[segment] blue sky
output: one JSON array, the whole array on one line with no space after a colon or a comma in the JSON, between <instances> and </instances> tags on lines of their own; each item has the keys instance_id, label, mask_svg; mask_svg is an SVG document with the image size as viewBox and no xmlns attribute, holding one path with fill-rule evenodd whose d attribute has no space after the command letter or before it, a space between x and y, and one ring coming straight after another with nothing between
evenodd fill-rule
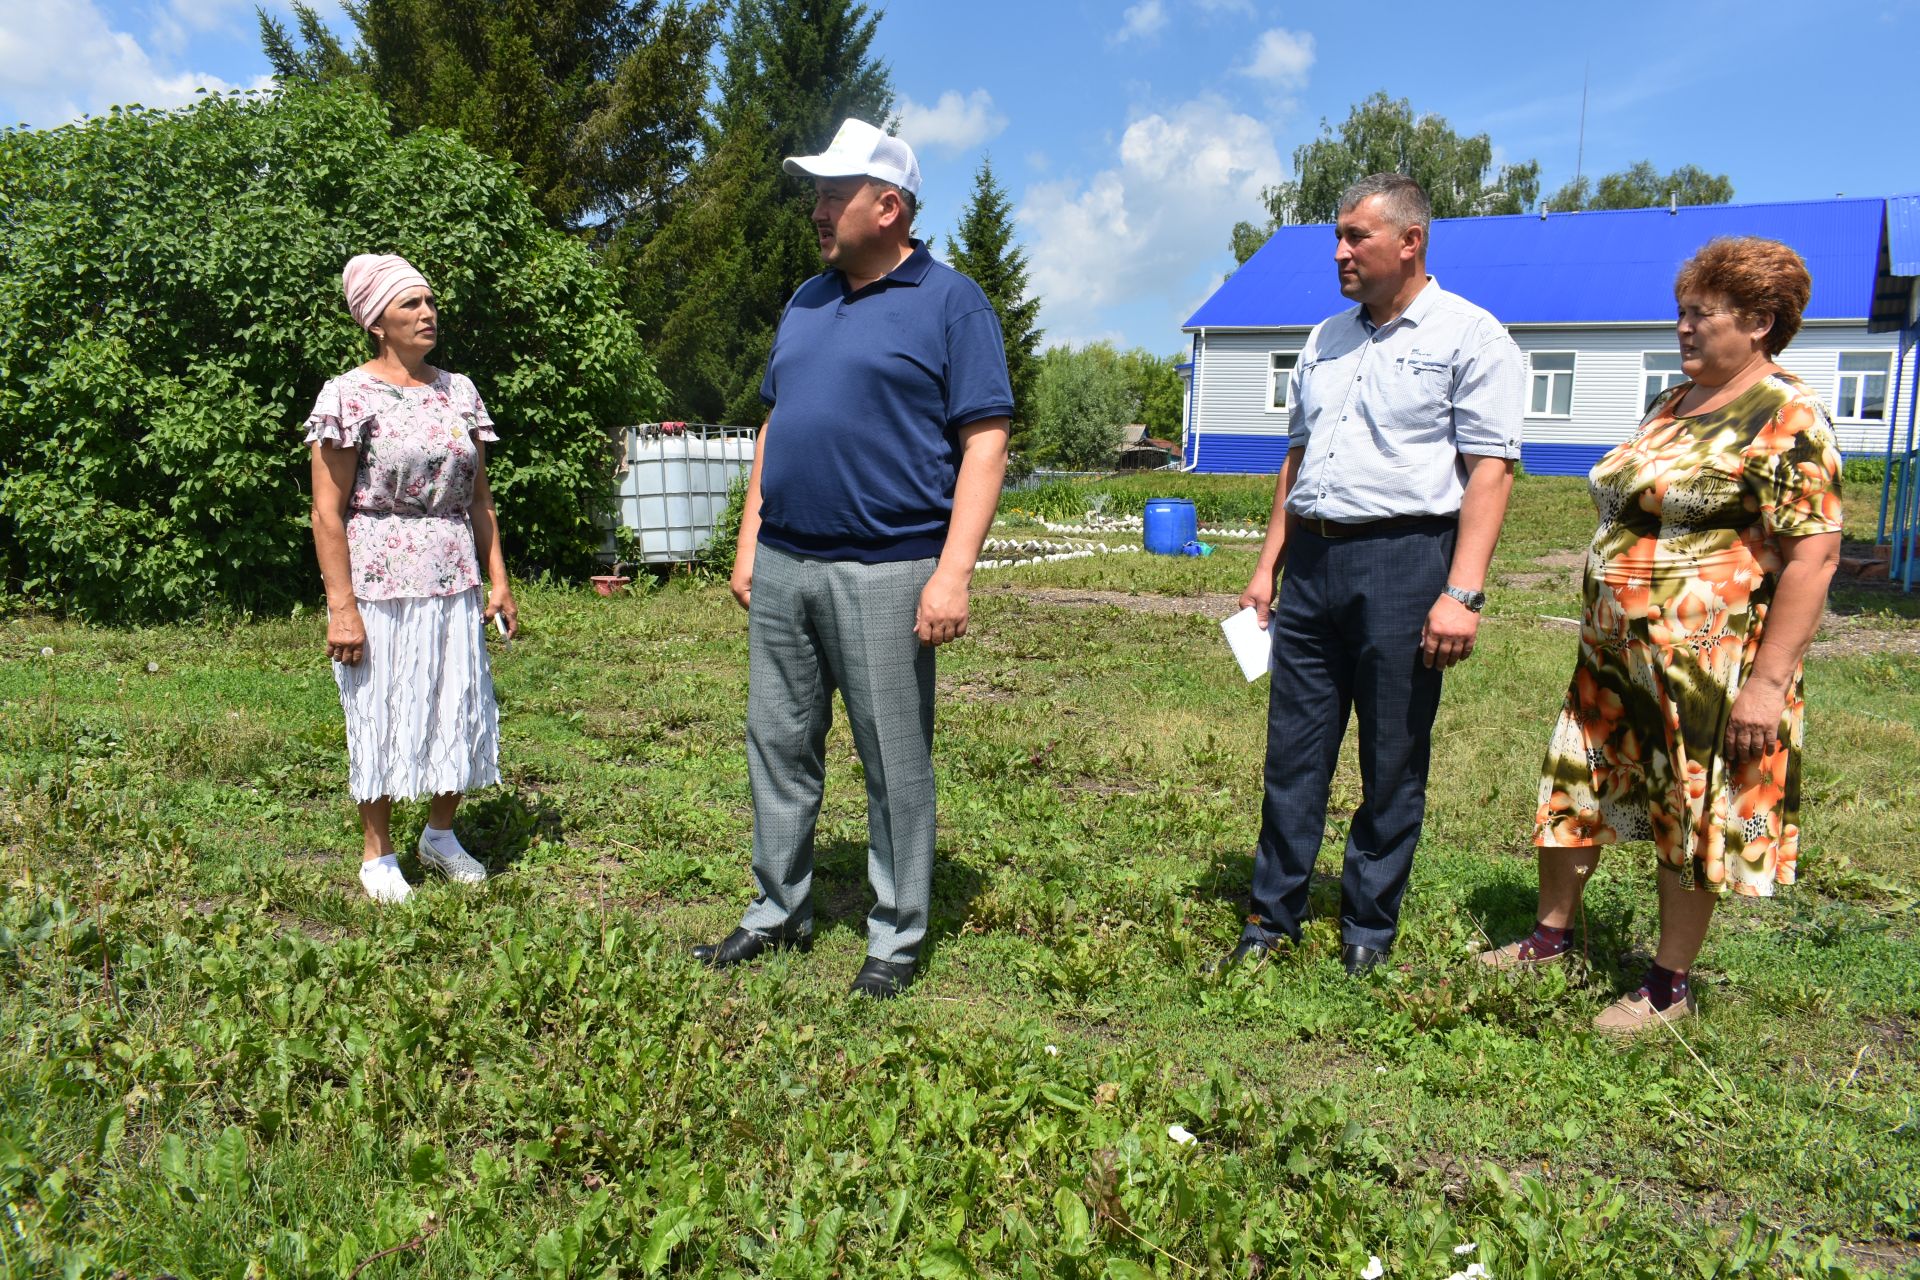
<instances>
[{"instance_id":1,"label":"blue sky","mask_svg":"<svg viewBox=\"0 0 1920 1280\"><path fill-rule=\"evenodd\" d=\"M1182 346L1179 324L1233 265L1225 244L1234 221L1258 217L1260 188L1285 176L1293 149L1370 92L1382 88L1466 132L1488 132L1501 159L1540 159L1548 193L1574 174L1583 72L1590 76L1583 169L1595 175L1647 158L1663 169L1687 162L1730 175L1739 201L1806 199L1920 189L1920 151L1911 120L1912 51L1920 46L1920 0L1564 5L1489 4L1308 6L1233 0L974 0L963 6L907 0L889 6L876 44L900 94L901 132L919 151L925 178L923 228L941 235L954 225L981 156L988 153L1014 202L1051 342L1102 338L1168 353ZM266 83L250 0L0 0L0 118L46 127L121 101L165 106L190 100L195 87L248 87Z\"/></svg>"}]
</instances>

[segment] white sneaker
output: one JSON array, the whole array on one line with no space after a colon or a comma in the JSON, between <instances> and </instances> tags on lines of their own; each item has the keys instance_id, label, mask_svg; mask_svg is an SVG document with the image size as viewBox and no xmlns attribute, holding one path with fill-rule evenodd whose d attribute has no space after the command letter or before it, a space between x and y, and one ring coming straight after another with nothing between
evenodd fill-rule
<instances>
[{"instance_id":1,"label":"white sneaker","mask_svg":"<svg viewBox=\"0 0 1920 1280\"><path fill-rule=\"evenodd\" d=\"M421 834L417 848L418 857L424 867L437 871L450 880L464 884L479 884L487 879L486 869L468 854L460 844L452 830L441 831L425 826Z\"/></svg>"},{"instance_id":2,"label":"white sneaker","mask_svg":"<svg viewBox=\"0 0 1920 1280\"><path fill-rule=\"evenodd\" d=\"M395 855L387 855L370 861L363 861L360 871L360 879L369 896L376 902L387 904L403 903L410 897L412 890L399 868Z\"/></svg>"}]
</instances>

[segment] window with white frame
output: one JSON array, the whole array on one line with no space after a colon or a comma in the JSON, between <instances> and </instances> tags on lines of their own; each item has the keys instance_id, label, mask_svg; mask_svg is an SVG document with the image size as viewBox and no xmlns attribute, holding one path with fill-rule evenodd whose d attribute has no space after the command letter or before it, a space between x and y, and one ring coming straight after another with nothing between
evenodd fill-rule
<instances>
[{"instance_id":1,"label":"window with white frame","mask_svg":"<svg viewBox=\"0 0 1920 1280\"><path fill-rule=\"evenodd\" d=\"M1271 352L1270 359L1268 404L1270 411L1285 411L1288 407L1288 400L1290 376L1298 362L1299 352Z\"/></svg>"},{"instance_id":2,"label":"window with white frame","mask_svg":"<svg viewBox=\"0 0 1920 1280\"><path fill-rule=\"evenodd\" d=\"M1887 413L1887 392L1890 374L1891 354L1887 352L1842 352L1838 358L1838 384L1834 415L1841 419L1860 421L1884 421Z\"/></svg>"},{"instance_id":3,"label":"window with white frame","mask_svg":"<svg viewBox=\"0 0 1920 1280\"><path fill-rule=\"evenodd\" d=\"M1529 416L1570 417L1576 357L1574 352L1532 352L1529 356L1531 384Z\"/></svg>"},{"instance_id":4,"label":"window with white frame","mask_svg":"<svg viewBox=\"0 0 1920 1280\"><path fill-rule=\"evenodd\" d=\"M1646 352L1642 355L1643 378L1643 406L1648 405L1663 392L1689 380L1681 368L1681 358L1676 351Z\"/></svg>"}]
</instances>

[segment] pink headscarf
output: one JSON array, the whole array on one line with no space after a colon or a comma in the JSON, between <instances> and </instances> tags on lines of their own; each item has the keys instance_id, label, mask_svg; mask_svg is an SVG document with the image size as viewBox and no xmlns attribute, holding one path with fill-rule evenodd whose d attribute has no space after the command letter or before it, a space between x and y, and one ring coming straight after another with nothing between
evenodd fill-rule
<instances>
[{"instance_id":1,"label":"pink headscarf","mask_svg":"<svg viewBox=\"0 0 1920 1280\"><path fill-rule=\"evenodd\" d=\"M397 255L361 254L350 259L343 272L343 285L347 304L354 319L362 328L370 329L380 318L387 307L402 290L412 287L430 287L424 277L405 259Z\"/></svg>"}]
</instances>

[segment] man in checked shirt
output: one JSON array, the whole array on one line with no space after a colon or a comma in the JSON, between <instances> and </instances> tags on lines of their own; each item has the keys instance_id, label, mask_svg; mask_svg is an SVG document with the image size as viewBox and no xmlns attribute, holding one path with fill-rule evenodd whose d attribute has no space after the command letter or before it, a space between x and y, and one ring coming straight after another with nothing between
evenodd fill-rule
<instances>
[{"instance_id":1,"label":"man in checked shirt","mask_svg":"<svg viewBox=\"0 0 1920 1280\"><path fill-rule=\"evenodd\" d=\"M1398 174L1380 174L1357 181L1341 198L1334 254L1342 293L1357 305L1316 325L1299 356L1288 390L1290 441L1258 567L1241 599L1271 632L1273 649L1265 791L1249 912L1240 941L1224 964L1261 959L1284 939L1297 941L1307 913L1309 879L1322 843L1329 788L1350 711L1357 710L1363 801L1353 816L1344 856L1340 926L1345 970L1358 977L1382 961L1391 946L1423 819L1433 724L1444 670L1472 654L1489 565L1507 506L1520 445L1524 378L1520 351L1496 318L1443 288L1425 269L1431 205L1417 182Z\"/></svg>"}]
</instances>

